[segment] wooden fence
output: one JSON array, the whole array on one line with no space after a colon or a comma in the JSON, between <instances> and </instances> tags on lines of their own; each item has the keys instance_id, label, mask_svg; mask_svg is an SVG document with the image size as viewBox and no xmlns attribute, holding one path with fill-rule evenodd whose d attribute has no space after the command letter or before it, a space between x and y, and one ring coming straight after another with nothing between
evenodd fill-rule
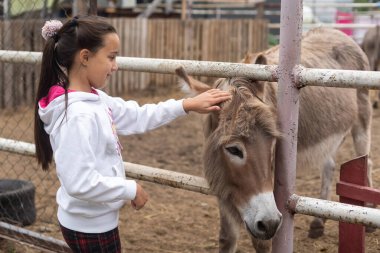
<instances>
[{"instance_id":1,"label":"wooden fence","mask_svg":"<svg viewBox=\"0 0 380 253\"><path fill-rule=\"evenodd\" d=\"M246 52L255 52L266 49L268 45L267 21L263 20L193 20L183 21L175 19L137 19L116 18L108 20L117 28L121 41L120 56L155 58L199 60L215 61L236 62L243 58ZM0 108L15 107L22 105L30 105L33 100L39 74L39 65L0 63ZM43 41L40 33L44 20L13 20L0 22L0 50L42 51ZM170 86L176 82L176 77L171 75L118 71L112 78L106 89L111 95L120 95L132 90L149 89L153 92L159 88Z\"/></svg>"}]
</instances>

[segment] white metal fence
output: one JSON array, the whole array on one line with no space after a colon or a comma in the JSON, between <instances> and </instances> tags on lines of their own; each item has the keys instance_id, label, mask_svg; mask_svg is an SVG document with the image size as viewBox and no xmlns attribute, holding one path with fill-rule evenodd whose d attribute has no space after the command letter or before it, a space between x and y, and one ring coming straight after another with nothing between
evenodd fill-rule
<instances>
[{"instance_id":1,"label":"white metal fence","mask_svg":"<svg viewBox=\"0 0 380 253\"><path fill-rule=\"evenodd\" d=\"M119 65L119 69L133 71L155 72L173 74L178 67L182 66L186 69L188 73L207 76L219 76L223 77L244 76L259 80L278 81L278 66L250 65L238 63L193 61L179 60L157 59L118 57L117 61ZM379 89L380 77L380 72L315 69L304 68L298 65L295 70L299 86L316 85L330 87L357 88L361 87L375 89ZM303 197L298 197L294 195L293 198L301 199L294 208L296 212L343 221L359 223L365 225L370 223L372 226L380 227L378 220L380 216L380 210L365 208L361 208L330 201L324 201L320 208L315 208L315 201L321 201ZM202 193L208 194L208 186L205 179L189 175L167 171L147 166L125 163L127 176L139 179L185 189ZM41 53L35 52L5 51L0 49L0 61L13 62L38 63L41 59ZM34 156L34 145L30 143L6 139L0 139L0 150L17 153L29 156ZM35 244L40 240L33 240ZM62 252L66 249L62 247Z\"/></svg>"}]
</instances>

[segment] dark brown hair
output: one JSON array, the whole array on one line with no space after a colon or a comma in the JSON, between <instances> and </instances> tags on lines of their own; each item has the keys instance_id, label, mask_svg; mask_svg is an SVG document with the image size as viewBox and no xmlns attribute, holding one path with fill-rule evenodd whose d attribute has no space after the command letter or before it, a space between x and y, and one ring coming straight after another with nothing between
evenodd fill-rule
<instances>
[{"instance_id":1,"label":"dark brown hair","mask_svg":"<svg viewBox=\"0 0 380 253\"><path fill-rule=\"evenodd\" d=\"M56 35L48 38L43 50L40 77L35 103L35 125L34 134L36 150L36 155L38 162L42 166L43 170L47 170L52 161L53 153L49 138L49 136L44 129L44 125L40 118L38 113L39 107L39 100L48 95L50 88L54 85L60 84L65 90L65 101L67 109L67 101L68 75L74 62L74 59L77 52L83 49L87 49L94 53L104 46L104 36L110 33L116 33L116 29L103 18L95 16L84 16L80 17L75 17L65 22Z\"/></svg>"}]
</instances>

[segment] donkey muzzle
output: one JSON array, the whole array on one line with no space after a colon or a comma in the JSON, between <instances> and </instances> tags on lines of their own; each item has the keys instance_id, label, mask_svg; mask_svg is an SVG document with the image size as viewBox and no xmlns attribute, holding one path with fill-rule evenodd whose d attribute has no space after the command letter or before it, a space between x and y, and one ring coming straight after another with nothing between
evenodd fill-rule
<instances>
[{"instance_id":1,"label":"donkey muzzle","mask_svg":"<svg viewBox=\"0 0 380 253\"><path fill-rule=\"evenodd\" d=\"M250 226L245 222L246 229L249 231L252 236L258 239L264 240L268 240L270 239L274 236L278 229L281 223L282 219L282 217L281 216L276 219L262 220L257 221L252 225L254 226Z\"/></svg>"},{"instance_id":2,"label":"donkey muzzle","mask_svg":"<svg viewBox=\"0 0 380 253\"><path fill-rule=\"evenodd\" d=\"M282 220L282 215L277 208L272 191L266 193L262 193L258 195L251 198L248 204L245 208L241 209L241 215L247 229L253 237L264 240L267 240L272 238L280 227Z\"/></svg>"}]
</instances>

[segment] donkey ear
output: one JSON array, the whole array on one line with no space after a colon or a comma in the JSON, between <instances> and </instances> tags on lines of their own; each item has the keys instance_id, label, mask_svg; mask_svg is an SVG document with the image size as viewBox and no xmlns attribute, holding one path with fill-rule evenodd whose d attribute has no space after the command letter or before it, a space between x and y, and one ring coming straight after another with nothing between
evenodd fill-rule
<instances>
[{"instance_id":1,"label":"donkey ear","mask_svg":"<svg viewBox=\"0 0 380 253\"><path fill-rule=\"evenodd\" d=\"M245 57L241 60L241 63L250 64L252 63L252 58L253 54L249 53L246 53Z\"/></svg>"},{"instance_id":2,"label":"donkey ear","mask_svg":"<svg viewBox=\"0 0 380 253\"><path fill-rule=\"evenodd\" d=\"M250 53L247 53L242 61L242 63L251 64L258 64L265 65L267 64L267 60L264 54L262 53L258 53L254 54Z\"/></svg>"},{"instance_id":3,"label":"donkey ear","mask_svg":"<svg viewBox=\"0 0 380 253\"><path fill-rule=\"evenodd\" d=\"M180 80L179 79L179 83L182 89L185 93L192 93L199 94L206 91L211 89L212 88L208 85L189 76L188 75L182 66L178 67L175 71Z\"/></svg>"},{"instance_id":4,"label":"donkey ear","mask_svg":"<svg viewBox=\"0 0 380 253\"><path fill-rule=\"evenodd\" d=\"M203 130L204 134L204 137L207 138L213 133L218 126L219 122L219 112L217 111L213 111L215 112L212 112L207 115Z\"/></svg>"},{"instance_id":5,"label":"donkey ear","mask_svg":"<svg viewBox=\"0 0 380 253\"><path fill-rule=\"evenodd\" d=\"M242 61L242 63L251 64L256 64L265 65L267 64L267 60L266 56L262 53L257 53L253 54L251 53L247 53ZM256 93L259 97L263 97L264 95L264 88L265 82L259 81L248 80L249 82L254 83L254 86L251 86L250 88L255 95Z\"/></svg>"}]
</instances>

